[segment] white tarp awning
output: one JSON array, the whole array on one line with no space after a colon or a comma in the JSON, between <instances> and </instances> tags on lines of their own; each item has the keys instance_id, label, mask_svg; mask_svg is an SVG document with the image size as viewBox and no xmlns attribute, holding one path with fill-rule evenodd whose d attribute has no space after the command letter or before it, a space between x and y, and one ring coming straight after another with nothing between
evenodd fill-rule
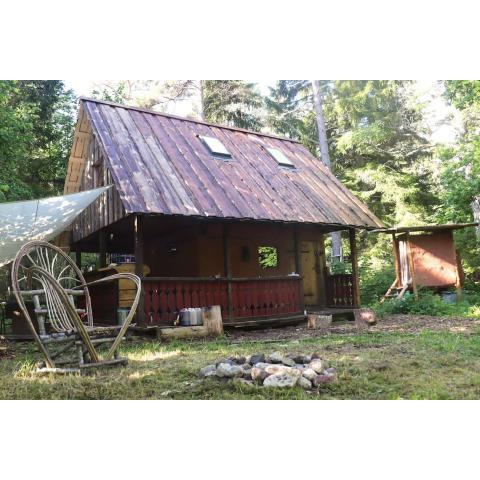
<instances>
[{"instance_id":1,"label":"white tarp awning","mask_svg":"<svg viewBox=\"0 0 480 480\"><path fill-rule=\"evenodd\" d=\"M51 240L65 230L82 211L110 187L102 187L96 189L73 194L36 200L5 203L0 203L0 268L12 261L19 250L25 243L31 240Z\"/></svg>"}]
</instances>

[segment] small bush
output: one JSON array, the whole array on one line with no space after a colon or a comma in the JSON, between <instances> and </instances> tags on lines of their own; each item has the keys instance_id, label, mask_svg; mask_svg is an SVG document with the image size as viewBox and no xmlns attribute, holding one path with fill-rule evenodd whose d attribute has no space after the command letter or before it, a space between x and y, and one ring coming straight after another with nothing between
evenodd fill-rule
<instances>
[{"instance_id":1,"label":"small bush","mask_svg":"<svg viewBox=\"0 0 480 480\"><path fill-rule=\"evenodd\" d=\"M468 295L467 293L460 302L454 303L445 303L440 295L428 290L420 290L418 300L416 300L413 294L407 291L402 299L392 299L386 300L383 304L377 303L373 307L379 316L391 314L406 314L419 315L442 316L464 316L471 317L478 316L480 300L478 294Z\"/></svg>"},{"instance_id":2,"label":"small bush","mask_svg":"<svg viewBox=\"0 0 480 480\"><path fill-rule=\"evenodd\" d=\"M360 288L362 305L368 306L375 305L383 296L391 285L396 276L394 268L390 267L379 271L366 267L360 267Z\"/></svg>"}]
</instances>

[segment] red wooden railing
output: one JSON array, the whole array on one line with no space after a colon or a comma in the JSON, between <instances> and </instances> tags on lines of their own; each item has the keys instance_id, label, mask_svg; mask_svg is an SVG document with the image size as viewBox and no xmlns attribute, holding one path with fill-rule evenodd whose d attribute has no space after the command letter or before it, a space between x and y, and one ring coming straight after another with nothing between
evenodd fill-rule
<instances>
[{"instance_id":1,"label":"red wooden railing","mask_svg":"<svg viewBox=\"0 0 480 480\"><path fill-rule=\"evenodd\" d=\"M253 320L288 316L303 313L303 303L301 295L301 277L286 277L262 278L251 279L195 278L144 277L143 282L145 305L145 326L166 325L172 325L178 314L182 308L220 305L224 323L239 323ZM231 304L229 304L229 283L231 287Z\"/></svg>"},{"instance_id":2,"label":"red wooden railing","mask_svg":"<svg viewBox=\"0 0 480 480\"><path fill-rule=\"evenodd\" d=\"M354 307L354 293L353 278L352 274L335 274L326 276L326 284L327 302L328 306L333 308L338 307L343 307L348 308Z\"/></svg>"}]
</instances>

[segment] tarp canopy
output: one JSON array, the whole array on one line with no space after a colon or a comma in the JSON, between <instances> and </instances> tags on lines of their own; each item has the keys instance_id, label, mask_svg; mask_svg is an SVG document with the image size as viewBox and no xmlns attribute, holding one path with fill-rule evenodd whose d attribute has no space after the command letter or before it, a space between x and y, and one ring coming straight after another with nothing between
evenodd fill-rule
<instances>
[{"instance_id":1,"label":"tarp canopy","mask_svg":"<svg viewBox=\"0 0 480 480\"><path fill-rule=\"evenodd\" d=\"M36 200L4 203L0 203L0 268L14 260L16 254L25 243L32 240L50 240L54 238L67 228L80 213L110 187L102 187L96 189L73 194Z\"/></svg>"}]
</instances>

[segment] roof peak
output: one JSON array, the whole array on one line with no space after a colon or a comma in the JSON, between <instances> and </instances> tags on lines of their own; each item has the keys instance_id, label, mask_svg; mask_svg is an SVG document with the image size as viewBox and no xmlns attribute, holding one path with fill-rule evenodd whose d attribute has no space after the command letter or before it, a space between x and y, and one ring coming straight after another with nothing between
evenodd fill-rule
<instances>
[{"instance_id":1,"label":"roof peak","mask_svg":"<svg viewBox=\"0 0 480 480\"><path fill-rule=\"evenodd\" d=\"M299 140L272 134L252 131L247 129L225 125L217 124L197 119L160 112L150 109L103 100L82 96L78 100L103 104L124 109L133 110L179 120L191 122L208 126L242 132L243 133L255 135L262 137L267 137L295 143L301 143Z\"/></svg>"}]
</instances>

